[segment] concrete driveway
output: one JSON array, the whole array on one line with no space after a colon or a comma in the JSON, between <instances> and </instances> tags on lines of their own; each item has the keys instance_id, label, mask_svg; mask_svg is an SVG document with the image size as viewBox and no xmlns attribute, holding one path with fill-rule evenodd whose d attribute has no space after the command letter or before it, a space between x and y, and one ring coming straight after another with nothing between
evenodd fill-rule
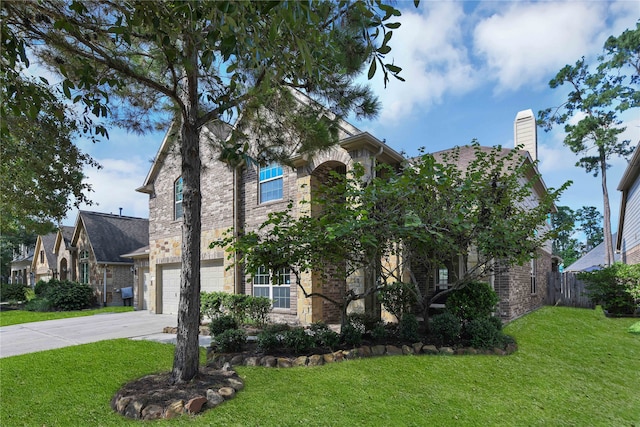
<instances>
[{"instance_id":1,"label":"concrete driveway","mask_svg":"<svg viewBox=\"0 0 640 427\"><path fill-rule=\"evenodd\" d=\"M168 343L175 343L176 334L162 334L163 328L168 326L172 327L177 325L177 315L150 314L147 310L122 313L107 313L90 316L47 321L8 326L0 328L0 358L58 348L118 338L145 339ZM208 337L201 337L200 345L205 347L209 345Z\"/></svg>"}]
</instances>

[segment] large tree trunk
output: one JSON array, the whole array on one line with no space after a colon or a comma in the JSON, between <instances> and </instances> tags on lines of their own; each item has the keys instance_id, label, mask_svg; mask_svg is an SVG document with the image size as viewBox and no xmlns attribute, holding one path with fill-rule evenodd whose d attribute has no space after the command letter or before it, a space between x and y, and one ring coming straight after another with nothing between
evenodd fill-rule
<instances>
[{"instance_id":1,"label":"large tree trunk","mask_svg":"<svg viewBox=\"0 0 640 427\"><path fill-rule=\"evenodd\" d=\"M613 264L615 259L614 254L611 226L611 217L609 199L607 186L606 173L607 167L606 160L604 153L600 153L601 160L600 161L601 176L604 208L604 224L603 229L606 254L605 260L608 267Z\"/></svg>"},{"instance_id":2,"label":"large tree trunk","mask_svg":"<svg viewBox=\"0 0 640 427\"><path fill-rule=\"evenodd\" d=\"M198 102L197 57L192 45L186 41L185 50L191 50L191 66L186 69L186 79L182 114L181 143L181 166L183 182L183 202L182 251L181 257L182 263L178 317L177 343L175 352L171 379L172 383L182 383L190 381L198 372L199 364L200 283L201 201L200 179L201 167L198 119Z\"/></svg>"}]
</instances>

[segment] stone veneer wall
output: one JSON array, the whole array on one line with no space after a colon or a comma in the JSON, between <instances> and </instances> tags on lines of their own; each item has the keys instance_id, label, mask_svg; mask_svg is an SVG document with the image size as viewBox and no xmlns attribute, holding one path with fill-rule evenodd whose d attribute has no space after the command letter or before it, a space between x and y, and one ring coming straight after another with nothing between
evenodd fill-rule
<instances>
[{"instance_id":1,"label":"stone veneer wall","mask_svg":"<svg viewBox=\"0 0 640 427\"><path fill-rule=\"evenodd\" d=\"M623 261L627 264L640 264L640 245L638 245L626 251L623 255Z\"/></svg>"}]
</instances>

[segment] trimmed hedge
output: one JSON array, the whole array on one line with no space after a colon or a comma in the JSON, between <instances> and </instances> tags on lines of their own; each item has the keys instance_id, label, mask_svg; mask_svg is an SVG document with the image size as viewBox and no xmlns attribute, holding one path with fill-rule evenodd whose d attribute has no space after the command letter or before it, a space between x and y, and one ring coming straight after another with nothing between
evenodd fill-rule
<instances>
[{"instance_id":1,"label":"trimmed hedge","mask_svg":"<svg viewBox=\"0 0 640 427\"><path fill-rule=\"evenodd\" d=\"M21 284L8 284L4 283L0 285L0 301L4 302L7 301L22 301L26 300L26 293L29 288L27 285Z\"/></svg>"}]
</instances>

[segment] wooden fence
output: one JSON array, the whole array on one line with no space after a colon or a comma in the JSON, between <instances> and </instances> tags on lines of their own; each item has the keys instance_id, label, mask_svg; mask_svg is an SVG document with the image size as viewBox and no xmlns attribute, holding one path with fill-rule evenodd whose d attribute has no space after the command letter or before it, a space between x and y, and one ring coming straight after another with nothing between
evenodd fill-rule
<instances>
[{"instance_id":1,"label":"wooden fence","mask_svg":"<svg viewBox=\"0 0 640 427\"><path fill-rule=\"evenodd\" d=\"M551 272L547 274L548 284L547 299L546 303L549 305L557 305L587 308L594 308L594 304L589 299L586 294L585 284L578 280L575 273L567 273Z\"/></svg>"}]
</instances>

